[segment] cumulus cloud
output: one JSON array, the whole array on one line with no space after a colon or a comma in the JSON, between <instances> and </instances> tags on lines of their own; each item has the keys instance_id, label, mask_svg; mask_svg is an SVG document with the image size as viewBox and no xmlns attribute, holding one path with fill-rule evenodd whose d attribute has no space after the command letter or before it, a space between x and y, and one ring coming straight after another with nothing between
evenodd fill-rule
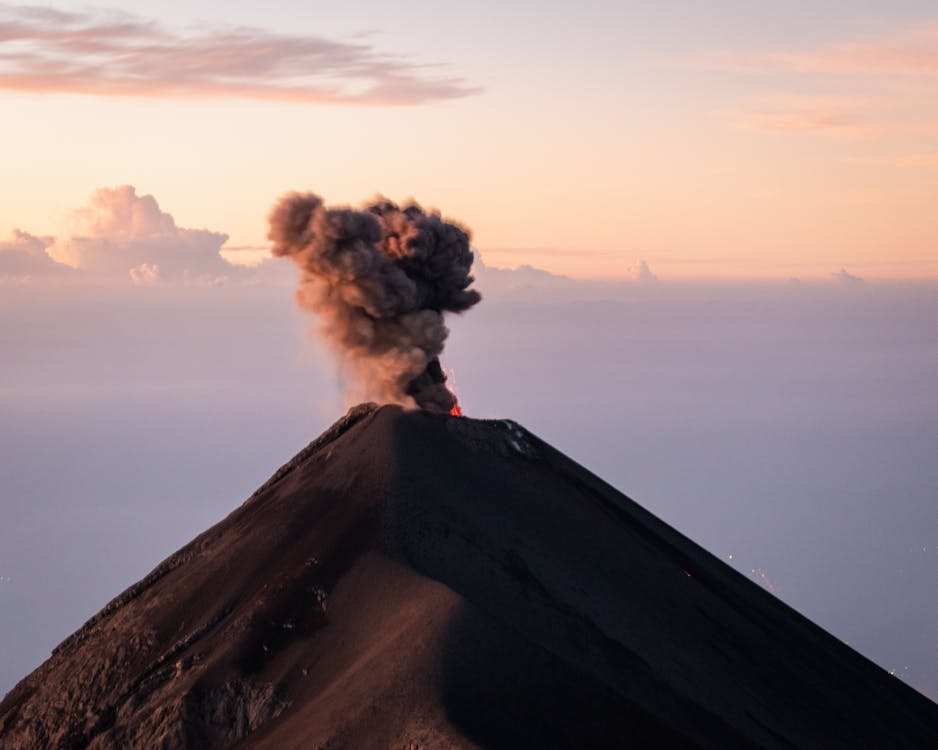
<instances>
[{"instance_id":1,"label":"cumulus cloud","mask_svg":"<svg viewBox=\"0 0 938 750\"><path fill-rule=\"evenodd\" d=\"M216 287L225 286L231 281L231 277L227 275L222 275L214 276L209 274L195 275L185 270L182 281L185 286L203 286Z\"/></svg>"},{"instance_id":2,"label":"cumulus cloud","mask_svg":"<svg viewBox=\"0 0 938 750\"><path fill-rule=\"evenodd\" d=\"M476 278L478 288L485 294L500 296L510 295L514 297L528 293L538 293L553 289L571 281L568 277L555 274L528 264L523 264L512 267L501 267L485 264L477 247L473 249L473 273Z\"/></svg>"},{"instance_id":3,"label":"cumulus cloud","mask_svg":"<svg viewBox=\"0 0 938 750\"><path fill-rule=\"evenodd\" d=\"M219 254L228 235L203 229L178 228L172 216L162 211L153 195L137 195L134 186L125 186L98 189L91 197L90 204L74 213L72 233L52 244L48 251L56 261L90 273L130 278L135 284L153 283L157 280L182 281L204 278L214 279L232 274L236 269Z\"/></svg>"},{"instance_id":4,"label":"cumulus cloud","mask_svg":"<svg viewBox=\"0 0 938 750\"><path fill-rule=\"evenodd\" d=\"M0 89L30 92L61 92L111 96L189 97L213 96L329 104L407 105L466 96L479 91L459 78L427 75L427 66L379 52L363 42L335 41L312 35L286 34L255 28L222 28L194 33L177 33L136 15L113 11L65 11L44 7L0 5Z\"/></svg>"},{"instance_id":5,"label":"cumulus cloud","mask_svg":"<svg viewBox=\"0 0 938 750\"><path fill-rule=\"evenodd\" d=\"M135 286L156 286L160 281L160 270L158 265L146 263L143 263L136 267L129 270L129 274L132 282Z\"/></svg>"},{"instance_id":6,"label":"cumulus cloud","mask_svg":"<svg viewBox=\"0 0 938 750\"><path fill-rule=\"evenodd\" d=\"M840 270L832 275L841 283L854 285L863 283L863 279L856 275L852 274L842 267Z\"/></svg>"},{"instance_id":7,"label":"cumulus cloud","mask_svg":"<svg viewBox=\"0 0 938 750\"><path fill-rule=\"evenodd\" d=\"M643 259L640 263L630 266L627 270L627 274L630 279L641 282L656 282L658 278L651 270L647 262Z\"/></svg>"},{"instance_id":8,"label":"cumulus cloud","mask_svg":"<svg viewBox=\"0 0 938 750\"><path fill-rule=\"evenodd\" d=\"M0 276L9 278L14 277L22 279L35 276L56 276L66 274L72 270L67 266L57 262L47 253L46 248L52 244L52 237L37 237L20 230L14 230L11 238L6 241L0 241Z\"/></svg>"}]
</instances>

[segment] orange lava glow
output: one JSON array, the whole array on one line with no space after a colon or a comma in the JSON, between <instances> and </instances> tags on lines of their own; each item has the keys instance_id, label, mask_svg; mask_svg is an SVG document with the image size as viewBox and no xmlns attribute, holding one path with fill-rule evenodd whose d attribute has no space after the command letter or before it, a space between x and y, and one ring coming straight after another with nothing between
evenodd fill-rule
<instances>
[{"instance_id":1,"label":"orange lava glow","mask_svg":"<svg viewBox=\"0 0 938 750\"><path fill-rule=\"evenodd\" d=\"M445 374L444 380L448 383L448 389L453 399L453 405L449 412L450 415L460 417L465 416L459 404L455 390L455 371L451 370L444 370Z\"/></svg>"}]
</instances>

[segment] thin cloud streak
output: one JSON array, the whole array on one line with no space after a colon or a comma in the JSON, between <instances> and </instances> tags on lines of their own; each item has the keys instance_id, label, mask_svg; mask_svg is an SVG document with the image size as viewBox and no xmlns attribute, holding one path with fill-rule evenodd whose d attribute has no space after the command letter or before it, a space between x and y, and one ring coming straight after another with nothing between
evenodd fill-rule
<instances>
[{"instance_id":1,"label":"thin cloud streak","mask_svg":"<svg viewBox=\"0 0 938 750\"><path fill-rule=\"evenodd\" d=\"M768 56L780 66L797 72L843 74L866 74L908 76L938 76L938 23L931 23L908 30L901 34L827 46L814 51Z\"/></svg>"},{"instance_id":2,"label":"thin cloud streak","mask_svg":"<svg viewBox=\"0 0 938 750\"><path fill-rule=\"evenodd\" d=\"M781 71L818 74L875 75L910 77L938 77L938 22L928 22L897 33L852 41L829 44L814 49L798 51L741 53L735 52L722 52L712 53L695 62L695 67L745 72L760 72Z\"/></svg>"},{"instance_id":3,"label":"thin cloud streak","mask_svg":"<svg viewBox=\"0 0 938 750\"><path fill-rule=\"evenodd\" d=\"M861 134L863 123L855 116L839 112L803 109L761 109L748 114L739 125L745 130L753 130L765 133L820 133L839 136L853 136Z\"/></svg>"},{"instance_id":4,"label":"thin cloud streak","mask_svg":"<svg viewBox=\"0 0 938 750\"><path fill-rule=\"evenodd\" d=\"M878 129L869 120L868 112L873 103L870 99L841 96L777 96L764 97L760 103L742 112L730 113L738 126L744 130L771 133L808 133L840 138L855 138L870 135Z\"/></svg>"},{"instance_id":5,"label":"thin cloud streak","mask_svg":"<svg viewBox=\"0 0 938 750\"><path fill-rule=\"evenodd\" d=\"M43 93L73 93L106 96L182 97L221 97L324 104L388 106L410 105L469 96L481 90L456 77L431 77L423 73L429 67L377 51L372 45L361 42L332 41L319 36L282 34L256 28L229 28L191 34L173 32L151 21L120 12L66 12L40 7L0 5L0 90Z\"/></svg>"},{"instance_id":6,"label":"thin cloud streak","mask_svg":"<svg viewBox=\"0 0 938 750\"><path fill-rule=\"evenodd\" d=\"M861 125L856 118L841 113L822 111L798 110L778 110L768 109L755 111L742 123L745 128L764 132L779 132L783 133L798 132L832 132L855 131Z\"/></svg>"},{"instance_id":7,"label":"thin cloud streak","mask_svg":"<svg viewBox=\"0 0 938 750\"><path fill-rule=\"evenodd\" d=\"M857 156L845 158L846 163L865 164L876 166L906 169L938 169L938 151L934 152L925 152L913 153L884 157Z\"/></svg>"},{"instance_id":8,"label":"thin cloud streak","mask_svg":"<svg viewBox=\"0 0 938 750\"><path fill-rule=\"evenodd\" d=\"M896 129L895 112L900 109L896 102L908 100L911 89L913 96L926 100L933 94L934 79L938 77L938 21L927 21L900 31L834 42L803 50L737 51L718 51L700 57L690 63L694 68L770 78L784 75L788 88L803 83L816 87L818 83L835 90L857 79L862 80L869 91L878 91L875 99L861 100L857 97L821 96L804 96L804 101L753 108L735 119L743 129L771 133L814 133L840 138L865 137Z\"/></svg>"}]
</instances>

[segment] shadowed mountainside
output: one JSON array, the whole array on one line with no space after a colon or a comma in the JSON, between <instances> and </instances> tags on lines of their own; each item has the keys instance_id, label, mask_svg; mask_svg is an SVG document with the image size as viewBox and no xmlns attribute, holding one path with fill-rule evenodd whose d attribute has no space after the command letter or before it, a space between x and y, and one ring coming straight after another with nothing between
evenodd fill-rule
<instances>
[{"instance_id":1,"label":"shadowed mountainside","mask_svg":"<svg viewBox=\"0 0 938 750\"><path fill-rule=\"evenodd\" d=\"M363 404L352 411L283 467L245 503L107 605L6 696L0 707L0 747L5 748L574 748L632 747L938 748L938 706L886 673L522 428L510 421L482 421Z\"/></svg>"}]
</instances>

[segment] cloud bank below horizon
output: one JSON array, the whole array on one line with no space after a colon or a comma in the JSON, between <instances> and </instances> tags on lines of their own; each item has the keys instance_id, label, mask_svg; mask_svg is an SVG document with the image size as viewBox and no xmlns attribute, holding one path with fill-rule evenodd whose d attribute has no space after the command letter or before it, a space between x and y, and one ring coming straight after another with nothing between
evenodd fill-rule
<instances>
[{"instance_id":1,"label":"cloud bank below horizon","mask_svg":"<svg viewBox=\"0 0 938 750\"><path fill-rule=\"evenodd\" d=\"M85 281L115 285L150 287L181 284L191 286L295 284L296 275L292 265L270 255L270 246L228 246L224 231L179 227L171 213L163 210L154 195L139 194L132 184L95 189L86 205L73 211L69 225L58 237L42 236L15 228L8 239L0 239L0 282L6 286L45 283L79 283ZM515 298L541 292L566 293L578 296L608 293L611 289L672 283L706 283L707 277L676 276L668 272L668 257L650 262L644 259L629 263L623 260L622 276L609 278L568 276L551 272L534 263L504 263L512 257L504 251L491 251L501 262L483 263L479 247L473 247L475 275L481 292ZM814 274L800 277L804 281L830 282L856 276L851 264L828 267L819 266ZM777 282L786 283L792 274L787 272L774 277ZM772 281L764 275L751 280ZM659 271L658 262L664 262L665 272ZM720 276L709 280L721 284ZM240 254L246 262L237 262Z\"/></svg>"}]
</instances>

